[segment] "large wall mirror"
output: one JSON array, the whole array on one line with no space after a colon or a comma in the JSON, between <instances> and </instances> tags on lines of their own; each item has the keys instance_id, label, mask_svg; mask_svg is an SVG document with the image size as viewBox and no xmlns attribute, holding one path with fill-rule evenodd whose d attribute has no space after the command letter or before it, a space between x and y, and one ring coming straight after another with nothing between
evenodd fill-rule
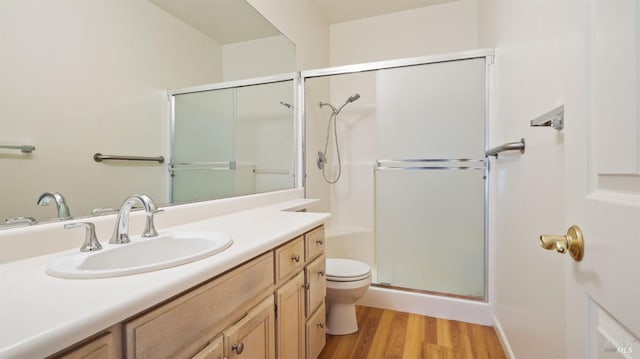
<instances>
[{"instance_id":1,"label":"large wall mirror","mask_svg":"<svg viewBox=\"0 0 640 359\"><path fill-rule=\"evenodd\" d=\"M0 228L9 228L4 220L19 217L33 217L38 223L55 220L58 215L55 205L41 206L36 203L43 192L57 192L63 195L73 218L116 210L127 195L146 193L160 205L188 201L194 201L292 187L294 182L289 179L283 185L285 166L264 162L264 169L282 171L281 182L272 183L278 175L263 175L252 184L237 184L234 190L200 197L195 193L176 195L172 183L171 156L171 97L168 90L269 76L296 71L295 46L244 0L98 0L88 1L66 0L3 0L0 4L0 164ZM282 85L292 92L286 95L281 92L268 119L259 119L252 110L261 106L262 96L237 90L233 94L236 133L243 132L243 138L227 137L227 142L233 144L237 163L242 162L243 151L254 149L240 144L258 131L286 131L286 135L293 142L292 122L274 120L275 116L293 115L291 110L279 104L293 97L293 86ZM94 153L129 156L164 157L165 162L117 161L94 162ZM261 170L254 158L243 162L254 175ZM293 152L283 155L281 142L272 150L280 157L295 157ZM36 150L23 152L20 148L3 148L3 146L33 145ZM268 143L259 152L268 158ZM182 136L182 142L202 143ZM259 85L245 91L260 92ZM269 176L274 177L261 184Z\"/></svg>"}]
</instances>

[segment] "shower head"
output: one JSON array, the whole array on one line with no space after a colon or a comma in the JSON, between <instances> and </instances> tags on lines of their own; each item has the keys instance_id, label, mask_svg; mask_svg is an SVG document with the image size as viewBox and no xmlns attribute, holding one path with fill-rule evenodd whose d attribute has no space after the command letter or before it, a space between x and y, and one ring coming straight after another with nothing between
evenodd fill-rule
<instances>
[{"instance_id":1,"label":"shower head","mask_svg":"<svg viewBox=\"0 0 640 359\"><path fill-rule=\"evenodd\" d=\"M347 103L350 103L355 101L359 99L360 97L361 96L357 93L351 96L347 99Z\"/></svg>"},{"instance_id":2,"label":"shower head","mask_svg":"<svg viewBox=\"0 0 640 359\"><path fill-rule=\"evenodd\" d=\"M321 102L319 104L320 108L326 106L330 107L333 113L333 115L337 115L342 109L342 108L348 104L357 100L360 98L360 95L356 93L348 98L339 108L334 107L334 106L329 103Z\"/></svg>"},{"instance_id":3,"label":"shower head","mask_svg":"<svg viewBox=\"0 0 640 359\"><path fill-rule=\"evenodd\" d=\"M357 94L355 94L351 96L336 110L334 112L336 115L348 104L353 102L359 99L360 97L360 95L356 93Z\"/></svg>"}]
</instances>

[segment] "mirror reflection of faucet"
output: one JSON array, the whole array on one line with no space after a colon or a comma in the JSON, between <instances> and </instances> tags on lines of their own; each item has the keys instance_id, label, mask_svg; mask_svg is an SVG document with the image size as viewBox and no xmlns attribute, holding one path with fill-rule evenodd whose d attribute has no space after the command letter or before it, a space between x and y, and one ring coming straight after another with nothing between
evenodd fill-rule
<instances>
[{"instance_id":1,"label":"mirror reflection of faucet","mask_svg":"<svg viewBox=\"0 0 640 359\"><path fill-rule=\"evenodd\" d=\"M70 211L65 199L59 192L43 192L37 200L37 204L41 206L47 206L53 201L55 202L57 209L57 217L60 219L67 219L71 218Z\"/></svg>"},{"instance_id":2,"label":"mirror reflection of faucet","mask_svg":"<svg viewBox=\"0 0 640 359\"><path fill-rule=\"evenodd\" d=\"M120 244L129 243L130 241L128 233L130 212L134 205L138 203L144 208L146 215L146 224L142 236L146 238L152 237L156 237L158 234L155 228L153 215L163 210L158 210L152 199L148 196L143 194L136 194L127 198L123 203L117 217L115 230L109 243L114 244Z\"/></svg>"},{"instance_id":3,"label":"mirror reflection of faucet","mask_svg":"<svg viewBox=\"0 0 640 359\"><path fill-rule=\"evenodd\" d=\"M5 219L5 224L8 225L30 225L38 223L34 217L16 217L14 218L9 218Z\"/></svg>"}]
</instances>

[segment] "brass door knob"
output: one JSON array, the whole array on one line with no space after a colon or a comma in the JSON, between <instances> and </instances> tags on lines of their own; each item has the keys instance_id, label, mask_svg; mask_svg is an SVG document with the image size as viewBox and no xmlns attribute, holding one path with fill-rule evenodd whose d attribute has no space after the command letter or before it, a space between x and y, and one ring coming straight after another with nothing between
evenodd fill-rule
<instances>
[{"instance_id":1,"label":"brass door knob","mask_svg":"<svg viewBox=\"0 0 640 359\"><path fill-rule=\"evenodd\" d=\"M541 235L540 238L541 245L544 249L551 250L555 249L559 253L564 253L568 251L572 258L576 261L581 261L584 255L584 241L582 232L578 226L572 225L568 230L566 235Z\"/></svg>"}]
</instances>

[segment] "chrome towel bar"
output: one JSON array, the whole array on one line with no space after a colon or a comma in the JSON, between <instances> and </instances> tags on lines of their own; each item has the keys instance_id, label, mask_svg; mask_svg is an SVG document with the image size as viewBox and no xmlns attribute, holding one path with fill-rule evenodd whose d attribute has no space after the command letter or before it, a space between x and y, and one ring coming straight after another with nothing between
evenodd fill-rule
<instances>
[{"instance_id":1,"label":"chrome towel bar","mask_svg":"<svg viewBox=\"0 0 640 359\"><path fill-rule=\"evenodd\" d=\"M104 160L115 160L138 161L149 161L153 162L164 163L164 157L162 156L156 157L134 156L107 155L104 155L100 153L95 153L93 159L97 162L101 162Z\"/></svg>"},{"instance_id":2,"label":"chrome towel bar","mask_svg":"<svg viewBox=\"0 0 640 359\"><path fill-rule=\"evenodd\" d=\"M216 162L179 162L171 163L169 169L172 173L174 171L191 170L237 170L237 165L236 161L218 161Z\"/></svg>"},{"instance_id":3,"label":"chrome towel bar","mask_svg":"<svg viewBox=\"0 0 640 359\"><path fill-rule=\"evenodd\" d=\"M506 151L513 151L518 150L522 153L526 152L525 151L525 139L523 138L518 142L513 142L504 144L490 149L486 151L486 157L492 156L496 156L497 159L499 153Z\"/></svg>"},{"instance_id":4,"label":"chrome towel bar","mask_svg":"<svg viewBox=\"0 0 640 359\"><path fill-rule=\"evenodd\" d=\"M376 161L376 170L486 170L485 159L403 159L398 160L380 160Z\"/></svg>"},{"instance_id":5,"label":"chrome towel bar","mask_svg":"<svg viewBox=\"0 0 640 359\"><path fill-rule=\"evenodd\" d=\"M551 127L557 130L562 130L564 126L564 105L561 105L530 121L531 127Z\"/></svg>"}]
</instances>

